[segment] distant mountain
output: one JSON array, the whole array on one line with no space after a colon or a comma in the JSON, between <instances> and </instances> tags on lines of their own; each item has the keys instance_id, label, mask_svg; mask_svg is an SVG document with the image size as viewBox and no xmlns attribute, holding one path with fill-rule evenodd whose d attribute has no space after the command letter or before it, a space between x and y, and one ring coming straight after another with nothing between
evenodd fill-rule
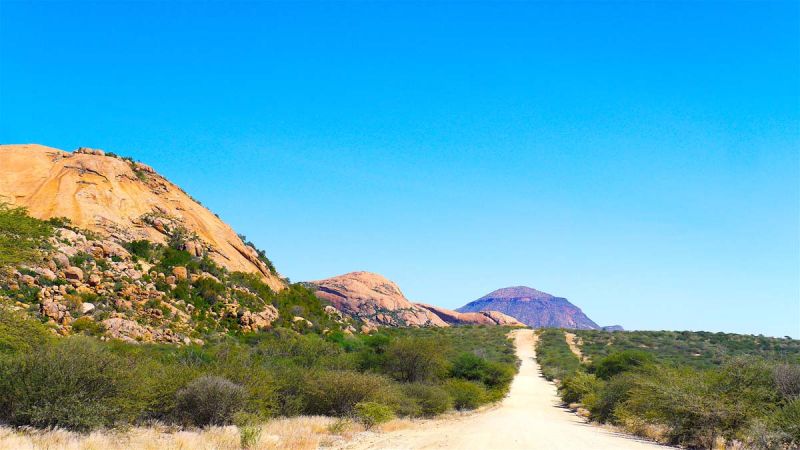
<instances>
[{"instance_id":1,"label":"distant mountain","mask_svg":"<svg viewBox=\"0 0 800 450\"><path fill-rule=\"evenodd\" d=\"M515 286L496 290L456 310L463 313L494 310L513 317L529 326L537 328L601 329L601 327L589 318L577 307L564 298L554 296L529 287L521 286Z\"/></svg>"}]
</instances>

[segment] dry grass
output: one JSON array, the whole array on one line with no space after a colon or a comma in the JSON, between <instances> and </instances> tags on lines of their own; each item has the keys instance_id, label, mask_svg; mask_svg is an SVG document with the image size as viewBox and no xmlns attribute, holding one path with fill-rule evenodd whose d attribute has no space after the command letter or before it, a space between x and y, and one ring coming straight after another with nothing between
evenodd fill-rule
<instances>
[{"instance_id":1,"label":"dry grass","mask_svg":"<svg viewBox=\"0 0 800 450\"><path fill-rule=\"evenodd\" d=\"M166 426L154 425L149 427L138 427L125 430L107 430L84 434L61 430L17 430L6 427L0 427L0 450L129 450L241 450L239 430L235 426L221 427L211 427L199 430L181 430ZM347 422L339 426L332 426L338 419L327 417L304 417L275 419L262 425L258 440L251 450L274 449L304 450L332 446L351 439L355 433L363 431L363 427L353 422ZM386 424L381 428L389 431L405 427L402 420L397 420L398 425Z\"/></svg>"}]
</instances>

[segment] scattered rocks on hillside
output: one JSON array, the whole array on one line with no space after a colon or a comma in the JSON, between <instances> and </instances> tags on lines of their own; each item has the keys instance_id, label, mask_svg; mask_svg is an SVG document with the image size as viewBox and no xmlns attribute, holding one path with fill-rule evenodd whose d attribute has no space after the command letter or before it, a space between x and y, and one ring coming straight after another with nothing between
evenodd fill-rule
<instances>
[{"instance_id":1,"label":"scattered rocks on hillside","mask_svg":"<svg viewBox=\"0 0 800 450\"><path fill-rule=\"evenodd\" d=\"M241 312L238 318L240 324L244 332L250 332L270 328L273 322L278 319L279 315L278 310L271 305L268 305L263 311L255 313L248 311Z\"/></svg>"}]
</instances>

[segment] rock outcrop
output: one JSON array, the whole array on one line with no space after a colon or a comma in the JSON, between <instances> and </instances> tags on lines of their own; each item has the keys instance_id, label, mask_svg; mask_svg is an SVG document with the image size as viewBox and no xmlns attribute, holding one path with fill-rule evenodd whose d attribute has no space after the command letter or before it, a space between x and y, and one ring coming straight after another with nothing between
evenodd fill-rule
<instances>
[{"instance_id":1,"label":"rock outcrop","mask_svg":"<svg viewBox=\"0 0 800 450\"><path fill-rule=\"evenodd\" d=\"M230 227L176 186L158 174L150 166L113 156L100 150L82 148L72 153L39 145L0 145L0 201L27 208L32 217L43 219L66 217L76 226L93 231L110 238L107 248L100 249L105 255L125 251L113 241L126 242L144 238L162 244L179 233L185 234L185 250L196 256L206 254L219 265L233 271L256 273L274 290L282 290L286 283L263 262L254 248L245 244ZM78 278L81 274L69 271L70 280Z\"/></svg>"},{"instance_id":2,"label":"rock outcrop","mask_svg":"<svg viewBox=\"0 0 800 450\"><path fill-rule=\"evenodd\" d=\"M463 313L485 311L498 311L513 317L527 325L536 328L601 329L598 325L590 319L576 306L570 303L567 299L558 297L524 286L518 286L496 290L456 310Z\"/></svg>"},{"instance_id":3,"label":"rock outcrop","mask_svg":"<svg viewBox=\"0 0 800 450\"><path fill-rule=\"evenodd\" d=\"M315 294L321 299L329 302L337 309L345 314L363 321L367 328L373 328L379 326L402 326L423 327L428 326L443 327L450 326L445 321L429 310L413 303L408 300L395 283L378 274L363 271L350 273L322 280L305 283L315 289Z\"/></svg>"},{"instance_id":4,"label":"rock outcrop","mask_svg":"<svg viewBox=\"0 0 800 450\"><path fill-rule=\"evenodd\" d=\"M417 306L424 308L436 315L444 321L451 325L488 325L511 326L520 326L522 327L527 326L513 317L497 311L489 311L469 312L463 313L432 305L417 303Z\"/></svg>"}]
</instances>

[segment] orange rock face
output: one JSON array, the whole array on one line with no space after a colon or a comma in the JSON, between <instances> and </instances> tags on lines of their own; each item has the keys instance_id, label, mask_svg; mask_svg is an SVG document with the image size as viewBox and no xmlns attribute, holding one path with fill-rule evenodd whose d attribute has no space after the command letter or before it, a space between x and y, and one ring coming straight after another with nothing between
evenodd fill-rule
<instances>
[{"instance_id":1,"label":"orange rock face","mask_svg":"<svg viewBox=\"0 0 800 450\"><path fill-rule=\"evenodd\" d=\"M463 313L431 305L423 304L416 304L419 306L426 309L435 314L448 324L455 325L489 325L512 326L527 326L514 318L497 311L487 311Z\"/></svg>"},{"instance_id":2,"label":"orange rock face","mask_svg":"<svg viewBox=\"0 0 800 450\"><path fill-rule=\"evenodd\" d=\"M201 246L217 264L233 271L258 273L273 290L281 290L286 284L268 269L252 248L244 244L233 229L174 185L144 164L130 162L95 151L82 151L73 153L38 145L0 145L0 201L27 208L31 215L38 218L66 217L78 226L125 241L144 239L162 243L166 242L171 228L179 226L196 235L199 240L191 242L189 251L199 255Z\"/></svg>"},{"instance_id":3,"label":"orange rock face","mask_svg":"<svg viewBox=\"0 0 800 450\"><path fill-rule=\"evenodd\" d=\"M365 322L368 327L383 326L428 326L445 327L449 325L435 314L409 301L395 283L378 274L367 272L353 272L347 274L307 283L316 289L315 293L319 298L331 302L337 309L345 314L358 318Z\"/></svg>"}]
</instances>

